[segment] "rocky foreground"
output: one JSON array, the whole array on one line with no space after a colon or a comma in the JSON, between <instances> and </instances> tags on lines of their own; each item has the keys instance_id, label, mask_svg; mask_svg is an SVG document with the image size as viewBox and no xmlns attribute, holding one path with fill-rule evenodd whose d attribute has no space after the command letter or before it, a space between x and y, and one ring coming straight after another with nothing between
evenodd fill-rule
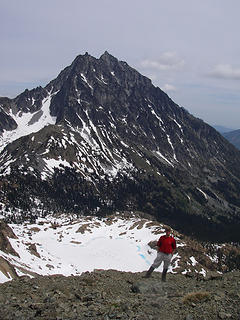
<instances>
[{"instance_id":1,"label":"rocky foreground","mask_svg":"<svg viewBox=\"0 0 240 320\"><path fill-rule=\"evenodd\" d=\"M100 319L104 320L115 319L157 320L162 319L177 320L182 319L187 320L204 319L208 320L227 319L240 319L240 271L233 271L222 275L210 273L204 278L179 274L168 274L167 283L161 283L161 273L155 271L150 279L142 279L143 273L120 272L113 270L97 270L91 273L87 272L79 276L65 277L61 275L36 277L32 279L26 276L5 283L0 285L0 320L15 319L21 320L40 319L55 320Z\"/></svg>"}]
</instances>

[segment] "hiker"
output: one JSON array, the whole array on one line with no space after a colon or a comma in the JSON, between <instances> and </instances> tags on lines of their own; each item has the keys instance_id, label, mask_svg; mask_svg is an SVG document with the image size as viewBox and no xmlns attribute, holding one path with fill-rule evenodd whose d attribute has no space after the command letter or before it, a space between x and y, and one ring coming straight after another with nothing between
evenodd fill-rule
<instances>
[{"instance_id":1,"label":"hiker","mask_svg":"<svg viewBox=\"0 0 240 320\"><path fill-rule=\"evenodd\" d=\"M151 275L154 269L159 267L162 262L164 262L162 276L162 281L166 282L166 274L172 258L174 251L176 248L176 242L174 238L170 235L171 231L171 227L166 227L165 230L165 235L160 237L157 243L158 250L156 259L155 259L153 263L145 275L144 278L149 278Z\"/></svg>"}]
</instances>

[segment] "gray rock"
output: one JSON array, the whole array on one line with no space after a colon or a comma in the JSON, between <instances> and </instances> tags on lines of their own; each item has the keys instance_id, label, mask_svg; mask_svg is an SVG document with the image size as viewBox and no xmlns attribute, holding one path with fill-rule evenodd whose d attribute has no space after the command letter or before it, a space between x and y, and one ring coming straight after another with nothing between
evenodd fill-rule
<instances>
[{"instance_id":1,"label":"gray rock","mask_svg":"<svg viewBox=\"0 0 240 320\"><path fill-rule=\"evenodd\" d=\"M203 280L207 281L212 280L217 280L222 279L223 275L219 273L211 271L209 271L203 279Z\"/></svg>"},{"instance_id":2,"label":"gray rock","mask_svg":"<svg viewBox=\"0 0 240 320\"><path fill-rule=\"evenodd\" d=\"M142 280L135 282L132 286L132 291L136 293L151 294L156 294L162 296L166 296L166 292L165 292L163 284L161 282L152 280L153 279L145 279L147 280Z\"/></svg>"},{"instance_id":3,"label":"gray rock","mask_svg":"<svg viewBox=\"0 0 240 320\"><path fill-rule=\"evenodd\" d=\"M227 319L231 319L232 318L232 314L224 312L219 312L218 317L219 315L219 318L224 320Z\"/></svg>"}]
</instances>

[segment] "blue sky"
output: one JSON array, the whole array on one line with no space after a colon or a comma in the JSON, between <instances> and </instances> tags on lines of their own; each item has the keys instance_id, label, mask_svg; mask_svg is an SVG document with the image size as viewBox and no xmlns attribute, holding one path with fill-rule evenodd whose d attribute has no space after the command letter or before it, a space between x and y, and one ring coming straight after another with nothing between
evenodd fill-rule
<instances>
[{"instance_id":1,"label":"blue sky","mask_svg":"<svg viewBox=\"0 0 240 320\"><path fill-rule=\"evenodd\" d=\"M39 1L27 0L0 0L0 39L1 43L0 58L0 96L14 97L26 88L30 89L39 85L45 86L48 82L56 77L61 70L72 62L77 55L87 52L97 58L106 50L120 60L123 60L143 74L152 79L153 84L160 87L178 104L182 106L195 116L212 125L217 124L236 129L240 129L240 44L239 40L240 21L239 17L240 7L240 0L204 0L200 1L186 0L173 0L169 1L157 0L120 0L93 0L89 1L77 0L43 0Z\"/></svg>"}]
</instances>

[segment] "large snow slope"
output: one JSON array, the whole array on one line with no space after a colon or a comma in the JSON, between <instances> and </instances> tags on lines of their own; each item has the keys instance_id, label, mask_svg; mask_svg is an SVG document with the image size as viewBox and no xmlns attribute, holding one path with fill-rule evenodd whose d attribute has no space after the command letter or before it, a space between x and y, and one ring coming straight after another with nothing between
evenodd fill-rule
<instances>
[{"instance_id":1,"label":"large snow slope","mask_svg":"<svg viewBox=\"0 0 240 320\"><path fill-rule=\"evenodd\" d=\"M148 221L143 219L135 218L126 219L115 216L116 217L100 219L95 217L85 217L76 219L62 218L55 219L51 217L44 218L39 218L35 224L29 224L19 225L11 224L10 226L16 235L18 239L9 239L13 247L20 257L13 256L0 251L0 255L12 264L19 275L35 273L42 275L62 274L67 276L80 274L86 271L92 271L95 269L115 269L121 271L141 272L147 270L156 257L156 251L147 244L151 241L156 240L164 233L163 226ZM0 282L4 282L10 280L10 274L9 278L0 272ZM175 259L176 263L170 267L170 271L177 267L177 263L178 259ZM162 267L158 267L157 271L162 271ZM31 250L35 244L36 250Z\"/></svg>"}]
</instances>

